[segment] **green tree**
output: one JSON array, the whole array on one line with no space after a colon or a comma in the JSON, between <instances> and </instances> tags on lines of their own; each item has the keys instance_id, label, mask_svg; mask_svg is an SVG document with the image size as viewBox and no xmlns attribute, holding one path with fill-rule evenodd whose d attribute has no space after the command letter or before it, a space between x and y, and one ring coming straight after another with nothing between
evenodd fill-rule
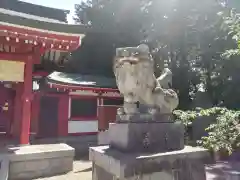
<instances>
[{"instance_id":1,"label":"green tree","mask_svg":"<svg viewBox=\"0 0 240 180\"><path fill-rule=\"evenodd\" d=\"M222 17L223 21L222 27L225 31L227 34L227 39L228 39L230 43L226 46L225 50L222 56L225 60L220 69L219 67L219 74L221 74L222 82L221 86L222 90L222 98L224 102L224 106L225 105L230 108L240 108L239 102L240 98L236 95L240 93L239 79L240 80L239 76L240 66L239 58L240 52L240 14L238 13L240 9L239 10L240 5L239 2L233 1L229 1L229 4L227 4L227 8L225 12L220 13Z\"/></svg>"},{"instance_id":2,"label":"green tree","mask_svg":"<svg viewBox=\"0 0 240 180\"><path fill-rule=\"evenodd\" d=\"M82 47L77 51L73 53L72 61L76 71L83 73L89 73L107 76L113 76L112 66L112 62L116 47L130 46L134 46L139 43L141 38L140 34L141 24L141 14L140 7L136 7L136 4L140 6L137 0L133 0L130 4L128 0L118 1L111 1L101 0L99 4L93 5L91 1L83 2L75 6L76 11L75 22L77 23L90 24L92 28L89 31L83 41Z\"/></svg>"},{"instance_id":3,"label":"green tree","mask_svg":"<svg viewBox=\"0 0 240 180\"><path fill-rule=\"evenodd\" d=\"M164 60L167 61L173 72L174 76L173 81L174 88L178 90L179 92L181 107L188 109L192 98L194 98L194 94L198 90L200 85L209 93L213 104L217 104L220 103L216 100L215 93L212 81L213 81L213 75L215 72L215 67L218 67L221 60L221 54L224 50L223 46L225 39L223 38L225 33L220 28L222 20L218 15L218 12L222 10L222 7L214 1L204 0L200 3L194 0L176 1L178 0L164 1L160 1L154 0L145 7L145 11L148 17L148 24L145 25L147 36L146 40L155 50L155 55L160 61Z\"/></svg>"},{"instance_id":4,"label":"green tree","mask_svg":"<svg viewBox=\"0 0 240 180\"><path fill-rule=\"evenodd\" d=\"M221 28L223 18L217 14L221 11L225 11L226 7L219 6L225 4L225 1L219 3L214 0L204 0L200 3L196 0L171 0L167 1L163 0L101 0L98 4L93 4L89 1L76 5L76 15L75 20L77 23L90 24L92 28L86 37L80 50L73 53L73 58L74 66L78 72L87 73L99 74L107 76L112 76L112 60L115 53L115 48L123 46L134 46L144 42L149 45L156 63L156 74L159 75L163 67L163 63L167 63L172 70L174 75L173 80L173 86L178 91L180 98L180 108L185 109L189 108L190 103L196 91L202 86L209 95L214 106L220 104L232 107L236 107L237 102L234 95L239 88L236 74L239 70L239 63L232 58L230 63L225 57L221 56L224 51L229 48L234 47L234 43L225 30ZM234 89L228 87L235 87Z\"/></svg>"}]
</instances>

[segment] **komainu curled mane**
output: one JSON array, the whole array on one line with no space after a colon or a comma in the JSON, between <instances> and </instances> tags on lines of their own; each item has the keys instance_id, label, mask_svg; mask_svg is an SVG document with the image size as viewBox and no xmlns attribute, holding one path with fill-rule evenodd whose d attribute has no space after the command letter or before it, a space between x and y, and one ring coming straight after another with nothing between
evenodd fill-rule
<instances>
[{"instance_id":1,"label":"komainu curled mane","mask_svg":"<svg viewBox=\"0 0 240 180\"><path fill-rule=\"evenodd\" d=\"M155 77L154 72L154 62L150 53L147 45L142 44L141 46L135 47L118 48L116 51L116 56L114 60L114 72L119 90L124 97L124 105L122 113L129 114L133 114L138 112L138 109L135 104L138 102L147 106L159 113L166 114L170 114L178 106L179 100L176 92L169 88L171 81L172 73L168 68L164 69L163 74L158 78ZM160 86L162 82L163 86Z\"/></svg>"}]
</instances>

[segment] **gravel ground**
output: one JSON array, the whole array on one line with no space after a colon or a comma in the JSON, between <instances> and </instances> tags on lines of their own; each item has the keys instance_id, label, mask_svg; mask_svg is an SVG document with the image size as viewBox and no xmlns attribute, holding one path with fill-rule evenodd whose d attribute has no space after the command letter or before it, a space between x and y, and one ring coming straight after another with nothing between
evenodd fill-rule
<instances>
[{"instance_id":1,"label":"gravel ground","mask_svg":"<svg viewBox=\"0 0 240 180\"><path fill-rule=\"evenodd\" d=\"M91 162L90 162L86 160L77 160L75 161L74 162L74 170L68 174L51 177L45 178L33 179L36 180L92 180L92 173ZM229 167L229 163L219 162L219 163L212 165L207 165L206 168L207 180L225 180L222 172L220 171L224 168ZM240 167L240 164L233 164L234 167Z\"/></svg>"}]
</instances>

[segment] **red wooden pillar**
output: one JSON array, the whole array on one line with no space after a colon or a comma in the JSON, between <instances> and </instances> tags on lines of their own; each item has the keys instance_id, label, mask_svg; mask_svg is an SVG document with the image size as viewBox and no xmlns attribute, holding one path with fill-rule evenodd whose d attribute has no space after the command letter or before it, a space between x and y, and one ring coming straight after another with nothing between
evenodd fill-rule
<instances>
[{"instance_id":1,"label":"red wooden pillar","mask_svg":"<svg viewBox=\"0 0 240 180\"><path fill-rule=\"evenodd\" d=\"M20 144L29 144L30 125L31 113L31 109L32 91L32 65L33 67L32 60L33 62L32 56L28 56L28 58L25 64L24 77L24 81L22 97L22 114L21 125L20 140Z\"/></svg>"}]
</instances>

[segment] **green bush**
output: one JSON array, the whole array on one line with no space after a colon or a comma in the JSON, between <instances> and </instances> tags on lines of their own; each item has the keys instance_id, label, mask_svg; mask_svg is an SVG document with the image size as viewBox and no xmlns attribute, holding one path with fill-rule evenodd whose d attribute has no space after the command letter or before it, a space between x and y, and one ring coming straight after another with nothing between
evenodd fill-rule
<instances>
[{"instance_id":1,"label":"green bush","mask_svg":"<svg viewBox=\"0 0 240 180\"><path fill-rule=\"evenodd\" d=\"M185 127L186 128L190 126L191 126L193 120L195 120L198 115L197 115L196 111L189 111L175 110L173 113L174 117L175 115L175 120L177 121L181 121L182 123Z\"/></svg>"},{"instance_id":2,"label":"green bush","mask_svg":"<svg viewBox=\"0 0 240 180\"><path fill-rule=\"evenodd\" d=\"M217 117L217 121L216 123L209 126L206 130L208 132L208 136L204 137L202 137L202 141L198 141L198 144L210 150L217 152L226 152L229 154L233 153L232 152L240 147L240 133L237 127L240 123L239 116L240 118L240 111L235 111L229 110L222 114Z\"/></svg>"},{"instance_id":3,"label":"green bush","mask_svg":"<svg viewBox=\"0 0 240 180\"><path fill-rule=\"evenodd\" d=\"M216 118L216 123L210 125L206 130L209 136L203 137L200 141L196 142L201 146L215 152L219 152L221 151L226 152L229 154L233 153L232 152L240 147L240 134L239 130L240 118L240 111L229 110L225 108L215 107L214 108L206 109L199 109L195 111L182 111L178 110L174 111L174 114L177 121L181 121L185 126L186 128L187 129L197 117L206 116L215 116Z\"/></svg>"}]
</instances>

